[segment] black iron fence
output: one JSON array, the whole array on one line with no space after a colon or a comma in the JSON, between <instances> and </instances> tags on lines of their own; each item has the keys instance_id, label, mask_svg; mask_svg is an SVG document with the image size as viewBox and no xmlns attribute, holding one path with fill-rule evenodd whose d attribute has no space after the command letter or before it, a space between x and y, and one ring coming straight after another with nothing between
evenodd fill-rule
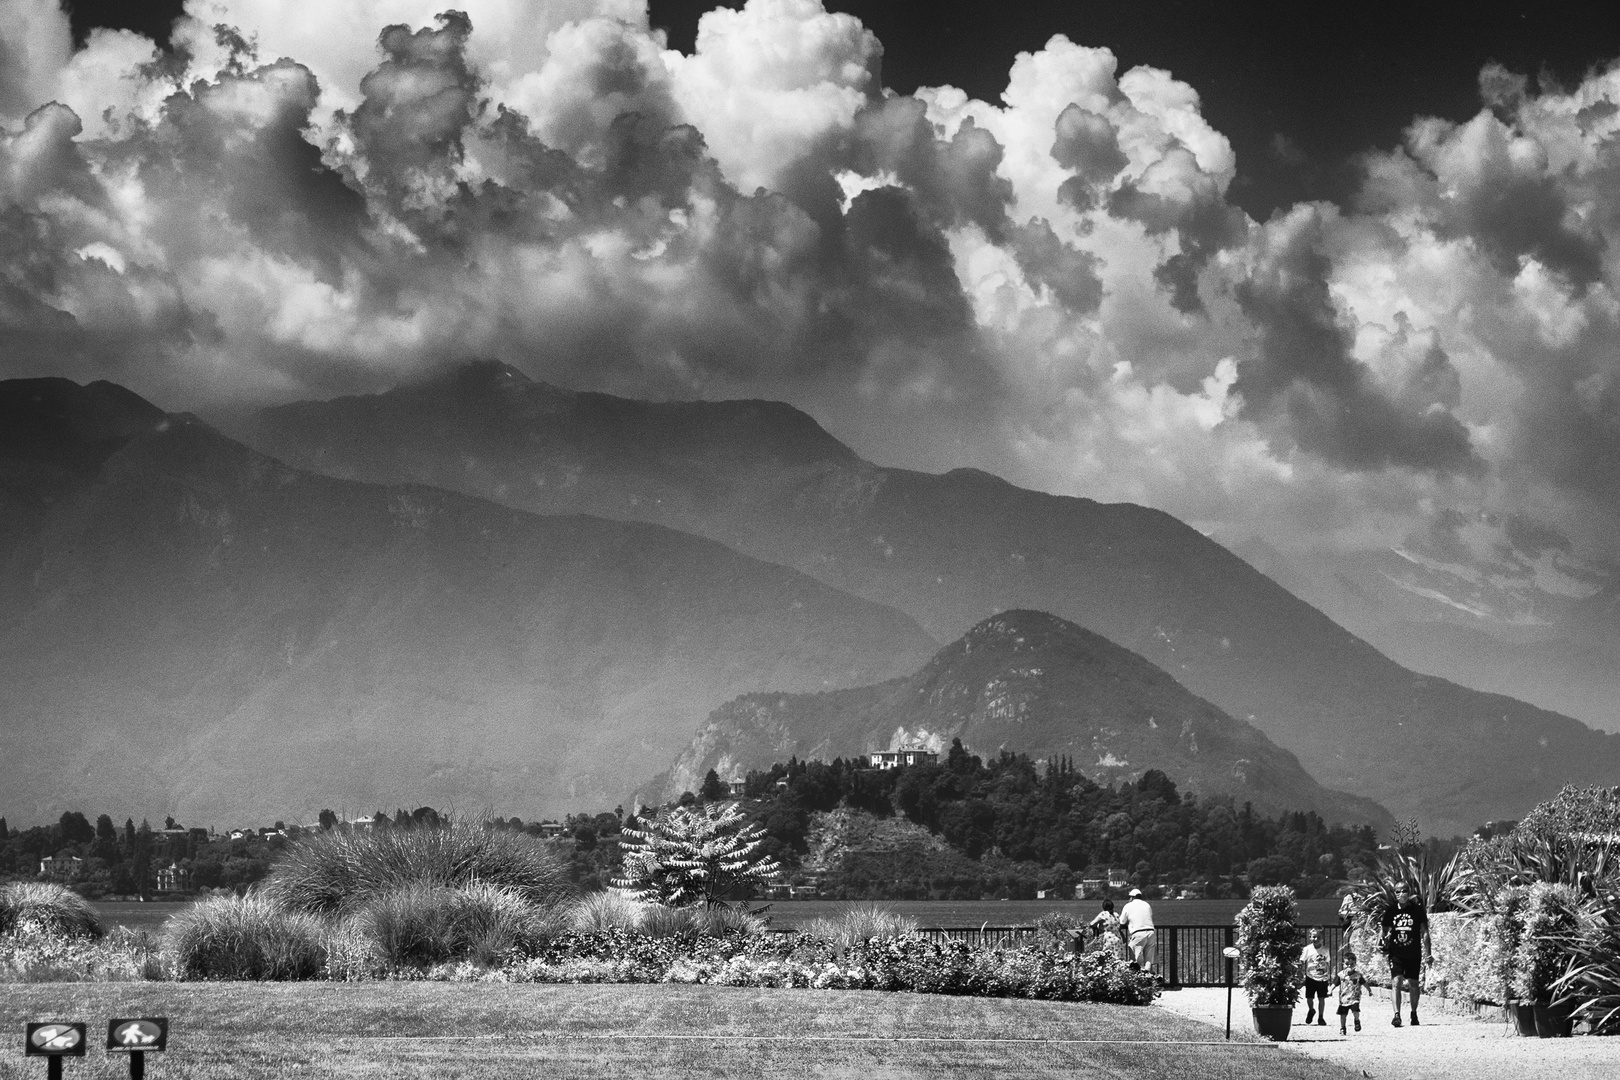
<instances>
[{"instance_id":1,"label":"black iron fence","mask_svg":"<svg viewBox=\"0 0 1620 1080\"><path fill-rule=\"evenodd\" d=\"M1157 929L1157 969L1169 986L1225 986L1226 973L1224 949L1235 943L1235 929L1231 926L1191 926L1159 925ZM965 942L976 945L1013 945L1032 938L1036 930L1030 926L994 926L986 924L978 927L922 927L917 933L932 940ZM1311 928L1321 930L1323 937L1323 948L1336 960L1345 941L1345 933L1338 924L1300 929L1302 944Z\"/></svg>"}]
</instances>

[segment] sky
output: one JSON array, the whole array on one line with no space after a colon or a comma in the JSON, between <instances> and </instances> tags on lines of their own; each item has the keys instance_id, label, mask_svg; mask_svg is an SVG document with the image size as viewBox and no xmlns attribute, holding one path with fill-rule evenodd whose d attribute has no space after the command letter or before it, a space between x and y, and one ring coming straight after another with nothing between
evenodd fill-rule
<instances>
[{"instance_id":1,"label":"sky","mask_svg":"<svg viewBox=\"0 0 1620 1080\"><path fill-rule=\"evenodd\" d=\"M114 379L168 409L210 410L379 390L487 356L564 386L652 398L768 397L798 404L872 461L933 470L974 465L1035 489L1157 506L1230 543L1257 536L1285 550L1347 551L1406 545L1590 584L1620 565L1620 68L1620 23L1605 4L1476 5L1449 19L1398 5L851 3L757 0L726 9L670 0L466 0L455 13L423 0L188 0L182 5L2 0L0 36L0 375Z\"/></svg>"}]
</instances>

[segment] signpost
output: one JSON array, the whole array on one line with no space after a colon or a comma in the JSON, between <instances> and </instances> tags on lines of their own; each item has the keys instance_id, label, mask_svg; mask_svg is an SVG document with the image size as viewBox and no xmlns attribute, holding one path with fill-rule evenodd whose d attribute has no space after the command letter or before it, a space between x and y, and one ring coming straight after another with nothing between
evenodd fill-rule
<instances>
[{"instance_id":1,"label":"signpost","mask_svg":"<svg viewBox=\"0 0 1620 1080\"><path fill-rule=\"evenodd\" d=\"M129 1074L132 1080L143 1080L145 1073L145 1054L149 1052L161 1052L166 1050L168 1019L164 1017L150 1018L115 1018L109 1021L106 1048L109 1054L121 1053L129 1055Z\"/></svg>"},{"instance_id":2,"label":"signpost","mask_svg":"<svg viewBox=\"0 0 1620 1080\"><path fill-rule=\"evenodd\" d=\"M86 1050L85 1025L81 1023L53 1021L27 1024L25 1031L25 1056L47 1056L47 1080L60 1080L62 1073L62 1057L84 1057Z\"/></svg>"},{"instance_id":3,"label":"signpost","mask_svg":"<svg viewBox=\"0 0 1620 1080\"><path fill-rule=\"evenodd\" d=\"M1233 946L1228 946L1223 949L1223 955L1226 960L1226 986L1228 991L1226 1016L1225 1038L1230 1041L1231 1019L1231 1006L1233 986L1233 963L1240 954L1238 949Z\"/></svg>"}]
</instances>

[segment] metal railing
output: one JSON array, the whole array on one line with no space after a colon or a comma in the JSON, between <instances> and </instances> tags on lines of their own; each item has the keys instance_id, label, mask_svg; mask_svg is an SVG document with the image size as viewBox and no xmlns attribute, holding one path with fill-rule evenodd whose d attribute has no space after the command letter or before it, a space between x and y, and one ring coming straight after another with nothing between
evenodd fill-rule
<instances>
[{"instance_id":1,"label":"metal railing","mask_svg":"<svg viewBox=\"0 0 1620 1080\"><path fill-rule=\"evenodd\" d=\"M1235 928L1231 926L1191 926L1159 925L1157 929L1157 968L1168 986L1203 987L1225 985L1226 975L1224 949L1235 942ZM980 946L1016 945L1034 938L1035 928L1028 925L985 925L957 927L934 926L920 927L916 933L932 941L958 941ZM1337 924L1300 928L1302 943L1311 928L1322 930L1324 949L1336 958L1347 934Z\"/></svg>"}]
</instances>

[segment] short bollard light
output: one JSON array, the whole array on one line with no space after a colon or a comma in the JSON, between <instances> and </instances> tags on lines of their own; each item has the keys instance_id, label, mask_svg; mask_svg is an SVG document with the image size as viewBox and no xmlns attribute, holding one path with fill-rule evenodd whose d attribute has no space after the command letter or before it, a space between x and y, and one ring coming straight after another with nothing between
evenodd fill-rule
<instances>
[{"instance_id":1,"label":"short bollard light","mask_svg":"<svg viewBox=\"0 0 1620 1080\"><path fill-rule=\"evenodd\" d=\"M1231 1006L1233 986L1233 963L1240 955L1239 950L1232 946L1227 946L1222 951L1226 961L1226 984L1228 991L1226 1017L1226 1029L1225 1033L1226 1039L1230 1041L1231 1019Z\"/></svg>"},{"instance_id":2,"label":"short bollard light","mask_svg":"<svg viewBox=\"0 0 1620 1080\"><path fill-rule=\"evenodd\" d=\"M169 1020L165 1017L150 1017L145 1018L115 1018L109 1021L106 1049L109 1054L121 1053L129 1055L129 1073L132 1080L141 1080L145 1074L145 1053L165 1051Z\"/></svg>"},{"instance_id":3,"label":"short bollard light","mask_svg":"<svg viewBox=\"0 0 1620 1080\"><path fill-rule=\"evenodd\" d=\"M52 1021L27 1024L25 1034L25 1056L46 1056L48 1080L60 1080L62 1073L62 1057L83 1057L86 1052L86 1029L84 1023Z\"/></svg>"}]
</instances>

